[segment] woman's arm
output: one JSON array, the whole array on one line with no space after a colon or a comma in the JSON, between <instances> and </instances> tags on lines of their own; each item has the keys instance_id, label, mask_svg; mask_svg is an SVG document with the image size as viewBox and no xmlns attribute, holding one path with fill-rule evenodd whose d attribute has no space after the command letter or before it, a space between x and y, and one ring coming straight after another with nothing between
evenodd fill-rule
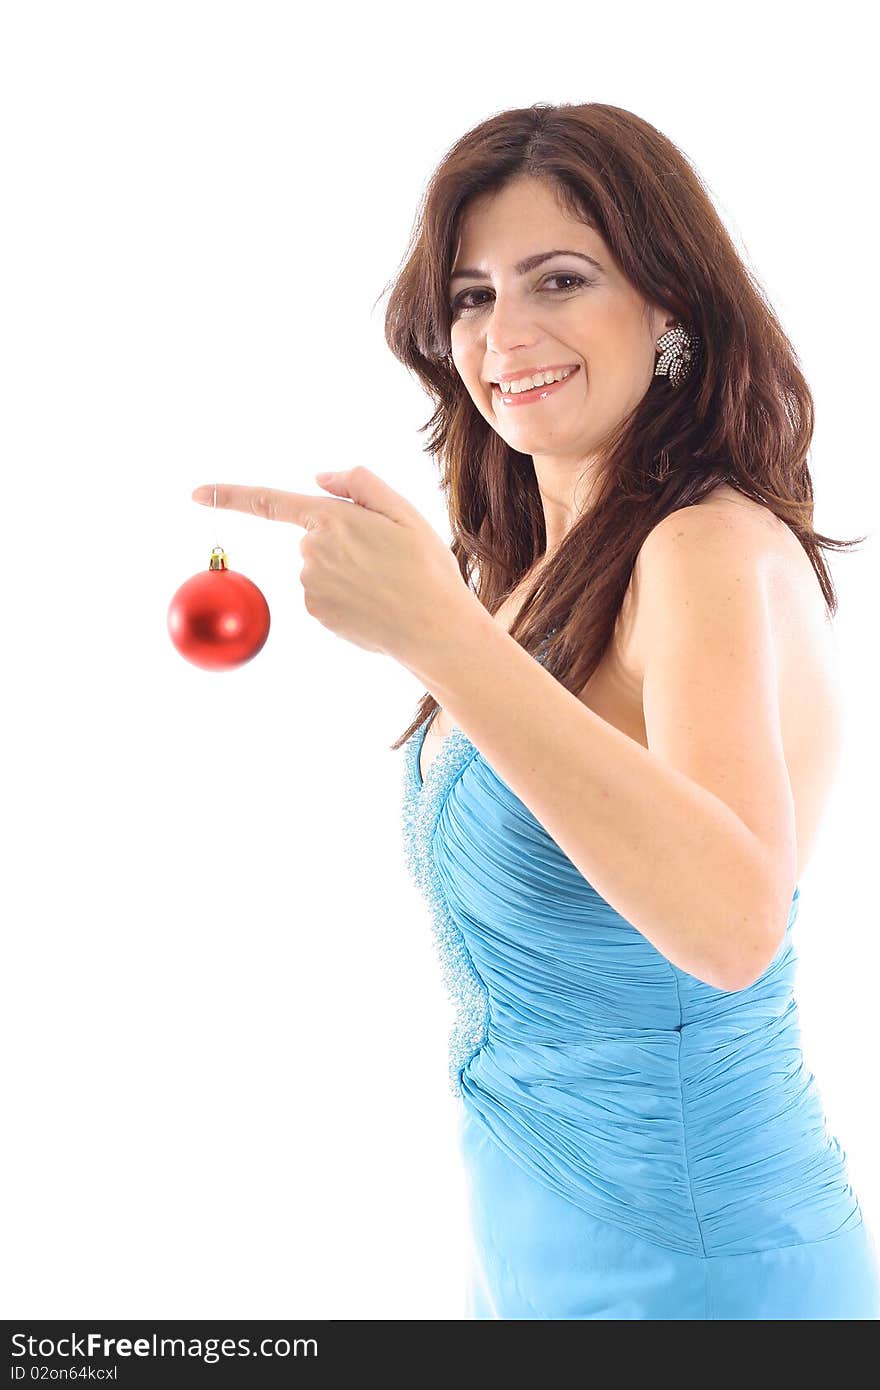
<instances>
[{"instance_id":1,"label":"woman's arm","mask_svg":"<svg viewBox=\"0 0 880 1390\"><path fill-rule=\"evenodd\" d=\"M734 518L691 506L666 517L648 536L638 559L639 628L644 670L644 709L649 746L647 750L587 708L497 624L468 589L446 621L435 621L412 657L403 660L601 896L679 968L720 989L738 990L754 982L773 958L785 932L797 874L794 809L781 738L776 663L768 591L766 533L750 517Z\"/></svg>"}]
</instances>

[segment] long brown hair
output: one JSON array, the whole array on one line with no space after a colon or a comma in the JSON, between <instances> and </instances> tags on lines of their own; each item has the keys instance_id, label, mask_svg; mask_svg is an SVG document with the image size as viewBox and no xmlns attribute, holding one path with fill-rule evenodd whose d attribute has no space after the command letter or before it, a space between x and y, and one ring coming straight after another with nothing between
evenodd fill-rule
<instances>
[{"instance_id":1,"label":"long brown hair","mask_svg":"<svg viewBox=\"0 0 880 1390\"><path fill-rule=\"evenodd\" d=\"M830 618L837 612L837 595L821 549L843 550L866 540L838 541L813 531L813 487L806 459L814 428L814 402L793 348L759 285L743 264L697 173L675 144L644 119L611 104L538 104L493 115L464 134L450 149L428 182L402 269L392 285L385 318L385 338L394 355L417 375L435 404L425 451L439 460L453 538L451 545L465 582L491 614L532 569L547 549L543 510L531 456L510 448L478 411L452 362L448 281L462 213L471 197L499 190L515 177L534 176L556 191L560 207L600 232L627 278L649 303L662 306L702 340L696 370L675 390L666 377L654 377L643 398L604 445L602 470L588 507L529 586L510 631L571 692L581 692L610 643L641 544L660 519L727 484L771 509L799 538L817 574ZM411 724L390 747L397 750L438 707L427 691Z\"/></svg>"}]
</instances>

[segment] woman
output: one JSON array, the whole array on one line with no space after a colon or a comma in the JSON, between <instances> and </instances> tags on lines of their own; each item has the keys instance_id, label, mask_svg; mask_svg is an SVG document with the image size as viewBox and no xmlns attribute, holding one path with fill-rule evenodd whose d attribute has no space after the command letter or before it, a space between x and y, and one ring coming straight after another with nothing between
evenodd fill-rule
<instances>
[{"instance_id":1,"label":"woman","mask_svg":"<svg viewBox=\"0 0 880 1390\"><path fill-rule=\"evenodd\" d=\"M836 769L841 734L830 625L837 599L820 548L848 546L815 532L807 453L813 429L812 398L782 327L739 258L697 175L675 146L647 122L617 107L591 103L508 110L471 129L448 153L430 183L413 247L387 305L386 340L437 401L430 450L443 459L455 559L499 633L440 669L397 749L405 744L404 819L408 865L431 906L445 977L458 1009L449 1048L474 1236L469 1315L478 1318L876 1319L880 1314L877 1253L800 1047L793 938L800 888ZM503 652L511 637L537 660L512 669Z\"/></svg>"}]
</instances>

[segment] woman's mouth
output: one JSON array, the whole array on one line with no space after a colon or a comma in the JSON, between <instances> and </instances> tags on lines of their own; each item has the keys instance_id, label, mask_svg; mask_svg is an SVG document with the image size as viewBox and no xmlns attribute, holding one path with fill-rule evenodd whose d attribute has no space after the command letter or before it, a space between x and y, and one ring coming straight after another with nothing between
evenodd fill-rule
<instances>
[{"instance_id":1,"label":"woman's mouth","mask_svg":"<svg viewBox=\"0 0 880 1390\"><path fill-rule=\"evenodd\" d=\"M499 385L492 384L492 395L501 404L507 407L519 406L538 402L559 391L569 382L579 369L579 365L574 367L568 376L556 382L531 388L529 390L510 394L503 394Z\"/></svg>"}]
</instances>

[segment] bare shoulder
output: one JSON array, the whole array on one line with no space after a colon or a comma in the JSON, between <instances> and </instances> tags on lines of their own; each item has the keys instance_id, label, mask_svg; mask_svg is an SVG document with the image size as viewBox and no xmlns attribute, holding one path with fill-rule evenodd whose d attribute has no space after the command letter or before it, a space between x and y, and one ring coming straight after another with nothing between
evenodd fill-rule
<instances>
[{"instance_id":1,"label":"bare shoulder","mask_svg":"<svg viewBox=\"0 0 880 1390\"><path fill-rule=\"evenodd\" d=\"M649 533L637 557L637 568L643 570L653 554L670 542L681 541L716 552L731 544L735 552L741 547L748 547L749 553L765 561L768 575L774 579L785 574L801 583L808 575L815 593L822 599L817 577L807 554L794 533L769 507L724 484L698 503L680 509L664 517Z\"/></svg>"},{"instance_id":2,"label":"bare shoulder","mask_svg":"<svg viewBox=\"0 0 880 1390\"><path fill-rule=\"evenodd\" d=\"M660 545L682 539L698 544L723 544L728 538L736 544L747 542L768 553L776 546L785 544L785 536L796 540L786 525L766 506L742 494L726 484L718 487L707 497L694 504L679 509L662 518L650 531L639 553L639 563L652 555Z\"/></svg>"},{"instance_id":3,"label":"bare shoulder","mask_svg":"<svg viewBox=\"0 0 880 1390\"><path fill-rule=\"evenodd\" d=\"M763 569L776 630L780 641L791 641L799 630L802 638L810 633L817 642L827 627L825 602L816 573L799 539L769 507L724 484L703 500L666 515L648 534L637 557L632 580L633 595L630 652L636 667L641 667L644 618L640 621L639 590L651 585L652 564L657 557L662 560L670 545L682 545L725 563L725 557L749 556Z\"/></svg>"}]
</instances>

